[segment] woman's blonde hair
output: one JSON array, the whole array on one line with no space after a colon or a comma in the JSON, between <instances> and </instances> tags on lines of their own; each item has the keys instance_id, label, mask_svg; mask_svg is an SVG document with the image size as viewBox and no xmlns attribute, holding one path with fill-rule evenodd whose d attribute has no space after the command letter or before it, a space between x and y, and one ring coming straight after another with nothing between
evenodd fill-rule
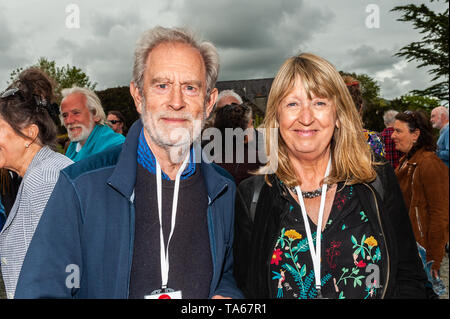
<instances>
[{"instance_id":1,"label":"woman's blonde hair","mask_svg":"<svg viewBox=\"0 0 450 319\"><path fill-rule=\"evenodd\" d=\"M339 127L335 127L331 142L332 168L328 177L324 182L328 184L332 184L343 181L348 185L373 181L376 177L376 173L373 167L374 162L372 154L364 138L362 123L350 94L339 72L326 60L313 54L303 53L298 56L292 57L286 60L278 72L272 84L268 99L265 118L263 124L266 130L273 128L279 128L278 113L280 102L288 95L295 85L295 81L301 80L308 95L312 93L316 96L322 98L327 98L333 101L335 106ZM299 182L288 157L288 149L280 133L276 134L265 134L265 141L268 158L267 164L259 169L257 173L266 175L266 181L270 184L267 174L273 171L281 181L289 187L295 186ZM278 138L278 149L271 153L271 145L277 143L273 138Z\"/></svg>"}]
</instances>

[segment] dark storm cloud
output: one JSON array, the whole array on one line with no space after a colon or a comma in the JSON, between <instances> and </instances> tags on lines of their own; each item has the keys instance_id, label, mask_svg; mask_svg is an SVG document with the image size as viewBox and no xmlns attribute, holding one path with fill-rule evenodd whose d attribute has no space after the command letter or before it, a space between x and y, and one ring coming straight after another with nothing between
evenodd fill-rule
<instances>
[{"instance_id":1,"label":"dark storm cloud","mask_svg":"<svg viewBox=\"0 0 450 319\"><path fill-rule=\"evenodd\" d=\"M101 37L107 37L114 27L120 26L126 28L142 24L141 16L140 16L138 11L130 11L127 10L114 13L105 13L102 11L92 12L89 21L93 29L93 33Z\"/></svg>"},{"instance_id":2,"label":"dark storm cloud","mask_svg":"<svg viewBox=\"0 0 450 319\"><path fill-rule=\"evenodd\" d=\"M185 1L183 6L179 11L179 15L182 25L187 25L200 32L206 39L214 43L218 48L221 59L221 72L219 76L220 80L241 79L246 79L258 77L273 77L276 71L284 59L297 53L307 41L317 34L324 31L335 16L327 7L316 7L312 4L297 0L293 1L229 1L208 3L208 10L205 10L205 2L200 0Z\"/></svg>"},{"instance_id":3,"label":"dark storm cloud","mask_svg":"<svg viewBox=\"0 0 450 319\"><path fill-rule=\"evenodd\" d=\"M8 20L5 16L3 12L1 5L0 8L0 72L3 76L0 80L0 91L2 91L6 85L6 82L10 80L9 78L12 71L18 68L27 61L23 53L16 48L16 40L17 36L12 30L9 26Z\"/></svg>"},{"instance_id":4,"label":"dark storm cloud","mask_svg":"<svg viewBox=\"0 0 450 319\"><path fill-rule=\"evenodd\" d=\"M362 45L354 49L350 49L346 52L351 62L348 65L348 69L357 72L364 72L370 74L374 74L380 71L383 71L388 69L392 69L394 64L401 60L393 54L394 50L382 49L378 50L370 46L366 45Z\"/></svg>"},{"instance_id":5,"label":"dark storm cloud","mask_svg":"<svg viewBox=\"0 0 450 319\"><path fill-rule=\"evenodd\" d=\"M0 0L0 84L8 80L10 72L20 66L25 67L33 64L42 56L55 61L58 66L69 64L82 68L92 80L98 83L97 90L129 84L131 73L134 47L137 39L143 31L157 25L169 27L178 26L188 26L217 46L221 60L220 80L234 80L273 77L285 59L300 52L310 52L318 54L331 62L340 70L366 74L380 82L382 97L391 98L404 94L413 89L426 87L429 75L412 63L401 65L403 60L393 56L401 47L422 37L410 24L396 21L401 15L390 11L394 6L408 3L412 0L376 0L366 1L344 0L248 0L244 1L230 0L177 0L173 1L141 0L130 0L126 2L115 0L84 0L70 1L48 0L40 2L38 7L33 0ZM81 29L68 29L63 25L67 15L66 6L71 3L79 4L81 16ZM365 22L368 15L367 4L376 4L380 10L380 28L368 28ZM435 1L431 6L439 6Z\"/></svg>"}]
</instances>

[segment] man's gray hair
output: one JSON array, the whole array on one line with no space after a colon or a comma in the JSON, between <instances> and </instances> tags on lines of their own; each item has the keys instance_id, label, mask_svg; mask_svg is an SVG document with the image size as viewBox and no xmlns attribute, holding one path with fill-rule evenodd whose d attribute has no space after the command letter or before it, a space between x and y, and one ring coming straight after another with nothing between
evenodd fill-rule
<instances>
[{"instance_id":1,"label":"man's gray hair","mask_svg":"<svg viewBox=\"0 0 450 319\"><path fill-rule=\"evenodd\" d=\"M387 126L395 122L395 117L398 113L398 111L394 110L389 110L384 113L383 118L385 126Z\"/></svg>"},{"instance_id":2,"label":"man's gray hair","mask_svg":"<svg viewBox=\"0 0 450 319\"><path fill-rule=\"evenodd\" d=\"M104 125L106 120L106 116L99 98L92 90L85 88L74 86L75 87L63 89L61 92L63 99L69 95L76 93L83 94L86 98L86 105L94 117L98 117L100 120L95 124ZM64 123L61 113L60 116L61 123Z\"/></svg>"},{"instance_id":3,"label":"man's gray hair","mask_svg":"<svg viewBox=\"0 0 450 319\"><path fill-rule=\"evenodd\" d=\"M447 107L443 106L439 106L435 108L432 110L436 110L436 111L439 117L440 115L441 117L442 113L447 120L449 119L449 111Z\"/></svg>"},{"instance_id":4,"label":"man's gray hair","mask_svg":"<svg viewBox=\"0 0 450 319\"><path fill-rule=\"evenodd\" d=\"M226 90L224 90L219 93L217 99L217 103L221 100L219 99L230 96L234 97L238 102L238 104L242 104L243 102L243 101L240 95L235 92L234 90L230 89Z\"/></svg>"},{"instance_id":5,"label":"man's gray hair","mask_svg":"<svg viewBox=\"0 0 450 319\"><path fill-rule=\"evenodd\" d=\"M132 80L138 88L142 96L143 94L143 81L147 58L152 49L161 43L174 42L183 43L189 45L198 50L202 57L205 65L206 73L207 97L215 85L217 80L219 69L219 56L216 48L211 42L201 42L191 30L183 28L166 28L158 26L144 32L137 41L134 56L134 62Z\"/></svg>"}]
</instances>

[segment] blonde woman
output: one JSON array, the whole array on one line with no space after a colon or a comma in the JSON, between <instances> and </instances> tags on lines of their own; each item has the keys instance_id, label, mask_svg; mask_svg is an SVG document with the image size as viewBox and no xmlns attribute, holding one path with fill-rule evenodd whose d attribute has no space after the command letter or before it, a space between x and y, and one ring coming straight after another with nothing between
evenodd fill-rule
<instances>
[{"instance_id":1,"label":"blonde woman","mask_svg":"<svg viewBox=\"0 0 450 319\"><path fill-rule=\"evenodd\" d=\"M260 175L249 178L240 184L236 202L235 274L238 284L248 298L293 298L297 299L316 298L425 298L425 275L422 268L408 216L395 175L391 167L375 160L365 141L360 118L345 84L336 69L327 61L315 55L305 53L285 61L275 78L269 95L264 128L278 128L277 142L271 134L265 135L269 162L259 171ZM275 153L269 146L278 142L279 147Z\"/></svg>"}]
</instances>

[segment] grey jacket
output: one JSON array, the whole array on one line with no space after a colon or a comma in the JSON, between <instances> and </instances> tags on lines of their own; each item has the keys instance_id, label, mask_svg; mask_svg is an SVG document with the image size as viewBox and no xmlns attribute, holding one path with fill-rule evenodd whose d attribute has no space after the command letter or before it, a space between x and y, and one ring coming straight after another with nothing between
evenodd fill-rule
<instances>
[{"instance_id":1,"label":"grey jacket","mask_svg":"<svg viewBox=\"0 0 450 319\"><path fill-rule=\"evenodd\" d=\"M13 298L17 282L25 255L43 211L56 183L58 179L60 170L74 163L69 158L52 150L48 146L44 146L34 157L25 174L20 185L15 202L0 234L0 247L1 269L8 299Z\"/></svg>"}]
</instances>

